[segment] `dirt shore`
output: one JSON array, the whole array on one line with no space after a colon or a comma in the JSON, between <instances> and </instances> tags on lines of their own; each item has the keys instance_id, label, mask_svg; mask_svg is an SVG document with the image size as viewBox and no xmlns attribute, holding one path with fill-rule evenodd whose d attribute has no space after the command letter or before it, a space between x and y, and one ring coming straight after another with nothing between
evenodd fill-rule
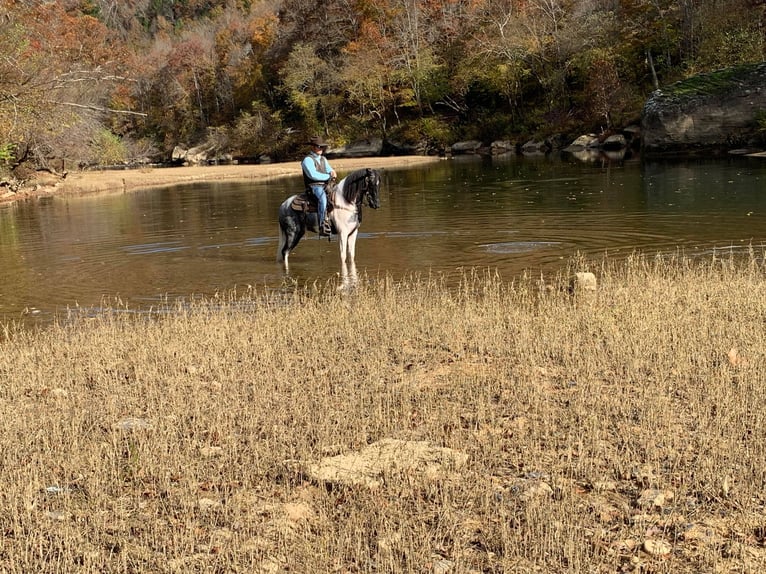
<instances>
[{"instance_id":1,"label":"dirt shore","mask_svg":"<svg viewBox=\"0 0 766 574\"><path fill-rule=\"evenodd\" d=\"M0 196L0 203L4 203L41 197L53 196L124 192L141 189L156 188L181 184L208 181L237 181L260 180L300 175L299 161L282 163L253 165L191 166L168 168L143 168L137 169L71 172L62 178L47 173L33 181L15 193L7 193ZM331 164L341 177L353 170L365 167L380 169L419 165L438 161L437 156L403 156L401 157L380 157L333 159Z\"/></svg>"}]
</instances>

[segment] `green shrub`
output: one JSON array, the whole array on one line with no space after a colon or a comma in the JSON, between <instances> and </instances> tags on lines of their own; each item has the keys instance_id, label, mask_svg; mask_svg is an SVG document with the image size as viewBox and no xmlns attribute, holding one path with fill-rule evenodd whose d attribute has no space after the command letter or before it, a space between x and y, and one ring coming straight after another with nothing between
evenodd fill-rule
<instances>
[{"instance_id":1,"label":"green shrub","mask_svg":"<svg viewBox=\"0 0 766 574\"><path fill-rule=\"evenodd\" d=\"M454 135L446 120L442 118L430 117L424 117L404 123L399 129L392 131L391 138L399 140L407 144L417 144L423 142L426 144L427 148L435 150L441 149L450 144L454 141Z\"/></svg>"},{"instance_id":2,"label":"green shrub","mask_svg":"<svg viewBox=\"0 0 766 574\"><path fill-rule=\"evenodd\" d=\"M14 148L13 144L2 144L0 147L0 162L6 164L14 160Z\"/></svg>"},{"instance_id":3,"label":"green shrub","mask_svg":"<svg viewBox=\"0 0 766 574\"><path fill-rule=\"evenodd\" d=\"M10 168L10 164L15 160L14 150L15 146L9 143L0 145L0 178L9 174Z\"/></svg>"},{"instance_id":4,"label":"green shrub","mask_svg":"<svg viewBox=\"0 0 766 574\"><path fill-rule=\"evenodd\" d=\"M127 153L125 145L120 137L105 129L97 131L92 139L89 148L90 162L95 165L111 165L123 163L127 160Z\"/></svg>"}]
</instances>

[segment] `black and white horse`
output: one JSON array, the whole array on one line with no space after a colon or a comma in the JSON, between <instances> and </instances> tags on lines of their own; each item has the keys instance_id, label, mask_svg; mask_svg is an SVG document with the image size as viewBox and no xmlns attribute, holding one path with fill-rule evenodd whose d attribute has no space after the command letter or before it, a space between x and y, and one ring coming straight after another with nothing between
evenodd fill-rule
<instances>
[{"instance_id":1,"label":"black and white horse","mask_svg":"<svg viewBox=\"0 0 766 574\"><path fill-rule=\"evenodd\" d=\"M357 234L362 218L362 205L365 198L369 207L375 209L380 206L379 193L381 179L378 170L364 168L353 172L338 182L332 210L327 214L332 226L332 232L338 236L341 263L345 271L347 260L353 267L354 263ZM276 259L287 269L289 255L296 247L307 230L318 233L318 216L313 207L310 211L305 208L298 209L294 203L299 194L287 198L279 207L280 240Z\"/></svg>"}]
</instances>

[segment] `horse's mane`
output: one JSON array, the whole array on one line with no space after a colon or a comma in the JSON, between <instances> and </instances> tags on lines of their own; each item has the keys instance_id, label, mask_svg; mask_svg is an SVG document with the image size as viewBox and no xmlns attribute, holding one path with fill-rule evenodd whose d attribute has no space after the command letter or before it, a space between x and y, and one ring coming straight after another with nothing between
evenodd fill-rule
<instances>
[{"instance_id":1,"label":"horse's mane","mask_svg":"<svg viewBox=\"0 0 766 574\"><path fill-rule=\"evenodd\" d=\"M355 171L346 176L343 188L343 197L350 203L354 203L359 199L368 170L366 167Z\"/></svg>"}]
</instances>

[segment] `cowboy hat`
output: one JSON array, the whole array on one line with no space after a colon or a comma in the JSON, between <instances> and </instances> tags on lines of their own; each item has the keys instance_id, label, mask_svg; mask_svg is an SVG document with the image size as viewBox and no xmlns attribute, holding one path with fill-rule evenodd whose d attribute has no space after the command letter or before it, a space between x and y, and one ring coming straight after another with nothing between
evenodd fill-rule
<instances>
[{"instance_id":1,"label":"cowboy hat","mask_svg":"<svg viewBox=\"0 0 766 574\"><path fill-rule=\"evenodd\" d=\"M316 135L316 136L311 137L311 138L308 143L309 145L317 147L328 147L328 145L323 139L321 136Z\"/></svg>"}]
</instances>

